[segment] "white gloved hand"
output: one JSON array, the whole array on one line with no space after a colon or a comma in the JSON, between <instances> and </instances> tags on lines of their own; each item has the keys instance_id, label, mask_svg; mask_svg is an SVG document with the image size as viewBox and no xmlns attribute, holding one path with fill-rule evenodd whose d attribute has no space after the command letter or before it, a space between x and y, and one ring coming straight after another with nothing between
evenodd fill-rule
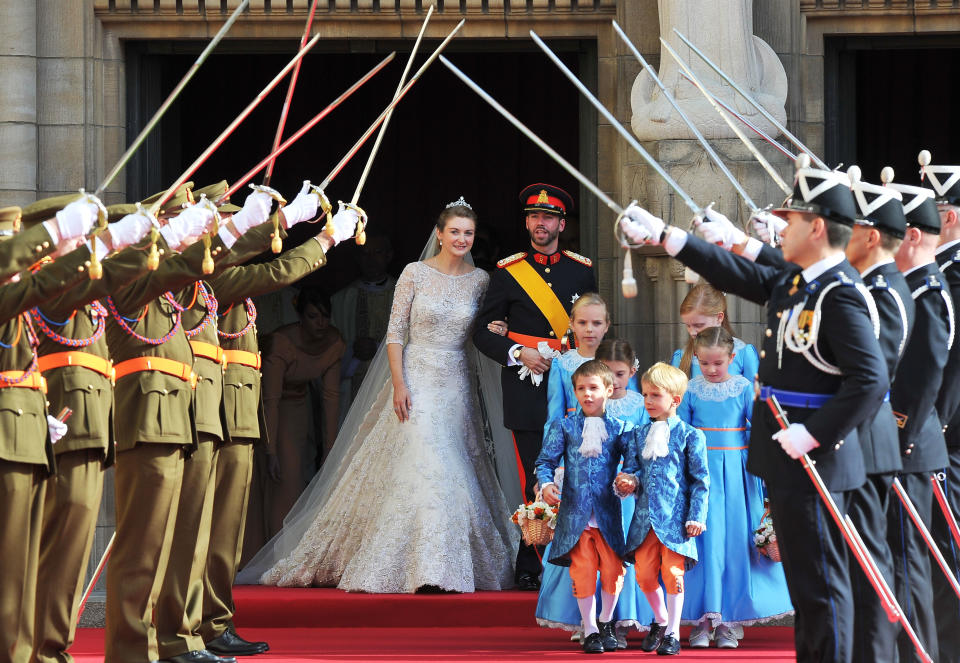
<instances>
[{"instance_id":1,"label":"white gloved hand","mask_svg":"<svg viewBox=\"0 0 960 663\"><path fill-rule=\"evenodd\" d=\"M145 213L137 212L124 216L119 220L109 224L108 230L114 251L122 249L135 243L141 239L150 231L152 224L150 217Z\"/></svg>"},{"instance_id":2,"label":"white gloved hand","mask_svg":"<svg viewBox=\"0 0 960 663\"><path fill-rule=\"evenodd\" d=\"M798 459L813 449L820 446L816 439L812 436L803 424L793 423L786 429L778 431L772 435L772 439L776 440L787 454L794 459Z\"/></svg>"},{"instance_id":3,"label":"white gloved hand","mask_svg":"<svg viewBox=\"0 0 960 663\"><path fill-rule=\"evenodd\" d=\"M747 235L722 214L708 207L705 211L705 218L695 218L695 224L707 242L719 245L724 249L729 251L735 245L743 244L747 239Z\"/></svg>"},{"instance_id":4,"label":"white gloved hand","mask_svg":"<svg viewBox=\"0 0 960 663\"><path fill-rule=\"evenodd\" d=\"M305 180L300 191L291 203L281 209L284 228L289 229L298 223L311 220L317 215L317 210L320 202L319 197L311 188L311 184L309 180Z\"/></svg>"},{"instance_id":5,"label":"white gloved hand","mask_svg":"<svg viewBox=\"0 0 960 663\"><path fill-rule=\"evenodd\" d=\"M765 243L771 243L771 236L775 244L779 244L781 234L783 230L787 225L786 221L778 216L766 211L757 211L751 218L751 223L758 238Z\"/></svg>"},{"instance_id":6,"label":"white gloved hand","mask_svg":"<svg viewBox=\"0 0 960 663\"><path fill-rule=\"evenodd\" d=\"M624 210L624 217L621 221L621 228L628 239L635 244L641 244L645 243L659 245L661 235L665 227L664 221L636 204L632 204Z\"/></svg>"},{"instance_id":7,"label":"white gloved hand","mask_svg":"<svg viewBox=\"0 0 960 663\"><path fill-rule=\"evenodd\" d=\"M248 195L241 210L233 214L231 218L232 222L238 233L242 234L251 228L266 222L269 218L273 200L268 193L260 191L255 191Z\"/></svg>"},{"instance_id":8,"label":"white gloved hand","mask_svg":"<svg viewBox=\"0 0 960 663\"><path fill-rule=\"evenodd\" d=\"M68 431L68 427L66 423L60 421L51 415L47 414L47 420L50 438L52 443L56 443L65 436Z\"/></svg>"},{"instance_id":9,"label":"white gloved hand","mask_svg":"<svg viewBox=\"0 0 960 663\"><path fill-rule=\"evenodd\" d=\"M63 209L56 213L56 226L61 240L67 240L82 237L88 233L97 222L99 209L96 204L85 199L81 199L70 203Z\"/></svg>"},{"instance_id":10,"label":"white gloved hand","mask_svg":"<svg viewBox=\"0 0 960 663\"><path fill-rule=\"evenodd\" d=\"M179 250L187 238L196 238L204 233L214 218L213 212L209 207L193 204L187 208L176 217L170 219L167 225L160 229L160 233L171 249Z\"/></svg>"},{"instance_id":11,"label":"white gloved hand","mask_svg":"<svg viewBox=\"0 0 960 663\"><path fill-rule=\"evenodd\" d=\"M351 238L355 235L360 218L360 214L354 209L346 207L343 202L340 202L338 211L331 220L334 230L332 237L335 245L343 241Z\"/></svg>"}]
</instances>

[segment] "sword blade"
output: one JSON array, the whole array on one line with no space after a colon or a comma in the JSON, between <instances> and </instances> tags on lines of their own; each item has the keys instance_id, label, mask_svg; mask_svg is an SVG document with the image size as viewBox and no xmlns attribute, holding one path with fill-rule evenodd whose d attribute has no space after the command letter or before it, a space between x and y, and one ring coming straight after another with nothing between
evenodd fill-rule
<instances>
[{"instance_id":1,"label":"sword blade","mask_svg":"<svg viewBox=\"0 0 960 663\"><path fill-rule=\"evenodd\" d=\"M616 21L611 21L615 30L664 95L683 121L690 129L710 157L730 182L749 207L752 213L756 212L759 208L713 148L695 125L683 111L672 94L662 82L656 72L643 57Z\"/></svg>"},{"instance_id":2,"label":"sword blade","mask_svg":"<svg viewBox=\"0 0 960 663\"><path fill-rule=\"evenodd\" d=\"M332 111L382 69L395 57L395 52L392 52L321 111L288 138L242 177L236 180L224 194L218 198L217 203L228 198L247 183L258 173L311 129Z\"/></svg>"},{"instance_id":3,"label":"sword blade","mask_svg":"<svg viewBox=\"0 0 960 663\"><path fill-rule=\"evenodd\" d=\"M298 79L299 72L302 62L302 60L296 64L292 73L274 140L271 151L275 151L280 144L291 104L293 95ZM307 18L303 35L300 44L300 49L306 45L311 29L314 16L319 0L313 0ZM272 175L275 159L272 159L267 167L267 170L262 183L265 186L269 186Z\"/></svg>"},{"instance_id":4,"label":"sword blade","mask_svg":"<svg viewBox=\"0 0 960 663\"><path fill-rule=\"evenodd\" d=\"M954 514L950 506L943 488L940 483L936 475L931 475L930 479L933 486L935 497L947 523L955 543L960 549L960 530Z\"/></svg>"},{"instance_id":5,"label":"sword blade","mask_svg":"<svg viewBox=\"0 0 960 663\"><path fill-rule=\"evenodd\" d=\"M173 194L206 160L252 112L259 104L319 40L320 35L315 35L295 56L267 85L255 98L181 175L154 204L149 210L154 217Z\"/></svg>"},{"instance_id":6,"label":"sword blade","mask_svg":"<svg viewBox=\"0 0 960 663\"><path fill-rule=\"evenodd\" d=\"M674 31L682 41L716 73L778 129L785 137L801 151L807 153L818 167L824 170L831 170L814 152L807 147L760 104L756 101L735 82L678 30L674 27Z\"/></svg>"},{"instance_id":7,"label":"sword blade","mask_svg":"<svg viewBox=\"0 0 960 663\"><path fill-rule=\"evenodd\" d=\"M389 113L409 91L427 69L436 59L447 45L465 24L464 18L453 29L405 85L401 91L391 102L324 179L319 188L325 190L330 183L342 170L372 134L386 118Z\"/></svg>"},{"instance_id":8,"label":"sword blade","mask_svg":"<svg viewBox=\"0 0 960 663\"><path fill-rule=\"evenodd\" d=\"M699 79L674 50L667 41L661 38L661 43L664 49L673 57L695 87L703 94L710 104L735 134L743 143L781 190L787 195L792 195L792 189L779 175L761 154L753 144L742 132L729 116L716 102L713 97Z\"/></svg>"},{"instance_id":9,"label":"sword blade","mask_svg":"<svg viewBox=\"0 0 960 663\"><path fill-rule=\"evenodd\" d=\"M198 57L141 131L98 186L94 194L98 199L129 161L145 140L206 59L228 32L232 26L249 4L250 0L243 0Z\"/></svg>"},{"instance_id":10,"label":"sword blade","mask_svg":"<svg viewBox=\"0 0 960 663\"><path fill-rule=\"evenodd\" d=\"M895 478L893 482L893 489L909 516L920 533L931 554L937 562L955 593L960 599L960 584L942 554L929 532L899 479Z\"/></svg>"},{"instance_id":11,"label":"sword blade","mask_svg":"<svg viewBox=\"0 0 960 663\"><path fill-rule=\"evenodd\" d=\"M389 110L383 121L368 158L351 200L351 204L357 205L359 198L388 125L392 116L393 109ZM394 95L395 100L403 88L408 74L417 52L428 23L436 6L430 5L401 77Z\"/></svg>"},{"instance_id":12,"label":"sword blade","mask_svg":"<svg viewBox=\"0 0 960 663\"><path fill-rule=\"evenodd\" d=\"M614 201L596 185L500 104L477 84L447 59L441 55L442 62L449 69L469 87L517 128L521 132L551 157L558 164L620 217L624 214L624 209Z\"/></svg>"}]
</instances>

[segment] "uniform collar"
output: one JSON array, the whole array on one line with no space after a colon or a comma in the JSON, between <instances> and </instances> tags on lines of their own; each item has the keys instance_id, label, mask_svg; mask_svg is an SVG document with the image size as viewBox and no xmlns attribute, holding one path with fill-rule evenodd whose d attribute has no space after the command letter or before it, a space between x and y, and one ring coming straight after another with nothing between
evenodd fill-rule
<instances>
[{"instance_id":1,"label":"uniform collar","mask_svg":"<svg viewBox=\"0 0 960 663\"><path fill-rule=\"evenodd\" d=\"M936 253L938 255L952 250L956 248L960 248L956 246L960 243L960 239L957 239L946 243L938 247Z\"/></svg>"},{"instance_id":2,"label":"uniform collar","mask_svg":"<svg viewBox=\"0 0 960 663\"><path fill-rule=\"evenodd\" d=\"M927 263L925 264L918 265L909 269L903 273L904 277L921 270L926 273L934 273L939 272L939 269L935 263Z\"/></svg>"},{"instance_id":3,"label":"uniform collar","mask_svg":"<svg viewBox=\"0 0 960 663\"><path fill-rule=\"evenodd\" d=\"M561 253L559 251L549 255L538 252L533 252L532 255L533 260L539 264L544 265L553 265L560 261L561 257Z\"/></svg>"},{"instance_id":4,"label":"uniform collar","mask_svg":"<svg viewBox=\"0 0 960 663\"><path fill-rule=\"evenodd\" d=\"M811 283L829 270L841 264L845 259L845 255L841 250L816 262L805 269L802 270L802 277L807 284Z\"/></svg>"},{"instance_id":5,"label":"uniform collar","mask_svg":"<svg viewBox=\"0 0 960 663\"><path fill-rule=\"evenodd\" d=\"M861 277L865 277L865 276L886 265L895 263L891 257L887 259L881 260L875 263L863 272L861 273Z\"/></svg>"}]
</instances>

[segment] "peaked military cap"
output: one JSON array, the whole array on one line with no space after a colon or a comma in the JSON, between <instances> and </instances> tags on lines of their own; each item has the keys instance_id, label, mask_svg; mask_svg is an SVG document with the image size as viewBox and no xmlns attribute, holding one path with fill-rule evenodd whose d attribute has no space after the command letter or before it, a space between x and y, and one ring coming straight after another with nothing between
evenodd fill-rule
<instances>
[{"instance_id":1,"label":"peaked military cap","mask_svg":"<svg viewBox=\"0 0 960 663\"><path fill-rule=\"evenodd\" d=\"M773 209L773 213L784 218L788 212L807 212L852 227L857 216L857 207L850 189L849 179L845 173L811 168L809 155L802 153L796 159L796 171L793 194L782 207Z\"/></svg>"},{"instance_id":2,"label":"peaked military cap","mask_svg":"<svg viewBox=\"0 0 960 663\"><path fill-rule=\"evenodd\" d=\"M892 168L887 167L880 173L884 186L867 183L860 179L861 172L858 166L851 166L847 172L858 211L856 223L871 226L893 237L900 239L905 236L907 221L903 208L901 191L885 185L893 179L894 173Z\"/></svg>"},{"instance_id":3,"label":"peaked military cap","mask_svg":"<svg viewBox=\"0 0 960 663\"><path fill-rule=\"evenodd\" d=\"M216 201L224 195L229 188L228 182L224 179L219 182L199 189L194 189L192 193L195 200L199 200L201 196L204 196L212 201ZM221 214L234 213L241 210L242 208L229 202L229 198L218 204L217 209Z\"/></svg>"},{"instance_id":4,"label":"peaked military cap","mask_svg":"<svg viewBox=\"0 0 960 663\"><path fill-rule=\"evenodd\" d=\"M10 238L20 230L21 220L22 211L20 207L16 206L11 206L0 208L0 241Z\"/></svg>"},{"instance_id":5,"label":"peaked military cap","mask_svg":"<svg viewBox=\"0 0 960 663\"><path fill-rule=\"evenodd\" d=\"M519 197L525 212L536 211L543 211L565 217L567 213L572 211L574 207L573 199L565 190L552 185L541 183L535 183L526 187L520 192Z\"/></svg>"},{"instance_id":6,"label":"peaked military cap","mask_svg":"<svg viewBox=\"0 0 960 663\"><path fill-rule=\"evenodd\" d=\"M40 222L54 218L57 212L63 209L70 203L80 199L84 195L78 192L55 196L38 200L25 206L22 211L21 223L23 227L28 227Z\"/></svg>"},{"instance_id":7,"label":"peaked military cap","mask_svg":"<svg viewBox=\"0 0 960 663\"><path fill-rule=\"evenodd\" d=\"M924 185L932 189L935 193L935 199L937 203L943 203L955 205L960 205L960 166L938 165L930 165L931 155L928 150L922 150L917 157L921 167L921 180Z\"/></svg>"},{"instance_id":8,"label":"peaked military cap","mask_svg":"<svg viewBox=\"0 0 960 663\"><path fill-rule=\"evenodd\" d=\"M903 210L907 220L907 227L915 227L921 230L932 234L939 235L941 230L939 212L936 204L934 191L928 188L891 183L887 186L895 189L901 193L903 200Z\"/></svg>"},{"instance_id":9,"label":"peaked military cap","mask_svg":"<svg viewBox=\"0 0 960 663\"><path fill-rule=\"evenodd\" d=\"M192 192L193 182L186 182L179 187L170 198L157 213L157 215L179 213L186 204L191 204L195 202ZM164 195L165 191L152 195L140 202L143 207L149 208Z\"/></svg>"}]
</instances>

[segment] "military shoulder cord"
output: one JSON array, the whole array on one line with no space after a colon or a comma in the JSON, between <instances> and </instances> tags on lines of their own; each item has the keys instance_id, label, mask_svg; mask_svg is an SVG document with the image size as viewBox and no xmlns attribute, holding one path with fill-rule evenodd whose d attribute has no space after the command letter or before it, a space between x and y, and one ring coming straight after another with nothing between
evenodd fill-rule
<instances>
[{"instance_id":1,"label":"military shoulder cord","mask_svg":"<svg viewBox=\"0 0 960 663\"><path fill-rule=\"evenodd\" d=\"M179 311L176 310L174 323L170 331L160 338L154 339L140 335L129 326L129 323L138 323L146 314L149 304L146 305L143 312L139 318L132 319L126 318L119 313L111 297L107 296L105 299L108 309L119 325L125 332L142 342L152 345L162 345L172 338L181 327L181 316Z\"/></svg>"},{"instance_id":2,"label":"military shoulder cord","mask_svg":"<svg viewBox=\"0 0 960 663\"><path fill-rule=\"evenodd\" d=\"M95 311L97 319L97 328L90 337L81 339L70 338L57 333L50 326L62 327L72 320L77 312L73 312L65 322L55 322L43 314L38 307L31 309L32 316L36 321L37 325L44 335L53 341L61 345L77 348L90 346L102 336L105 329L105 321L108 313L105 307L98 301L91 302L91 308Z\"/></svg>"},{"instance_id":3,"label":"military shoulder cord","mask_svg":"<svg viewBox=\"0 0 960 663\"><path fill-rule=\"evenodd\" d=\"M217 333L221 337L231 339L237 339L247 334L254 326L257 316L257 310L251 298L244 299L244 305L248 318L247 324L238 332L233 333L229 332L225 332L219 329ZM226 316L233 308L232 304L220 317Z\"/></svg>"},{"instance_id":4,"label":"military shoulder cord","mask_svg":"<svg viewBox=\"0 0 960 663\"><path fill-rule=\"evenodd\" d=\"M29 313L24 313L17 317L18 325L17 335L10 345L0 342L0 348L6 349L10 349L14 347L19 343L23 329L24 323L26 322L28 340L31 346L34 350L30 364L20 377L16 378L9 378L0 373L0 384L4 387L11 387L26 381L30 376L38 371L38 359L35 351L38 344L38 340L32 326L31 319Z\"/></svg>"},{"instance_id":5,"label":"military shoulder cord","mask_svg":"<svg viewBox=\"0 0 960 663\"><path fill-rule=\"evenodd\" d=\"M191 330L184 329L185 335L189 338L193 338L199 334L204 328L213 323L217 314L218 306L218 302L214 295L202 282L198 281L195 284L193 297L191 303L185 307L179 305L171 292L167 291L164 296L171 305L180 313L184 311L192 309L198 298L199 297L206 308L206 313L200 324Z\"/></svg>"}]
</instances>

